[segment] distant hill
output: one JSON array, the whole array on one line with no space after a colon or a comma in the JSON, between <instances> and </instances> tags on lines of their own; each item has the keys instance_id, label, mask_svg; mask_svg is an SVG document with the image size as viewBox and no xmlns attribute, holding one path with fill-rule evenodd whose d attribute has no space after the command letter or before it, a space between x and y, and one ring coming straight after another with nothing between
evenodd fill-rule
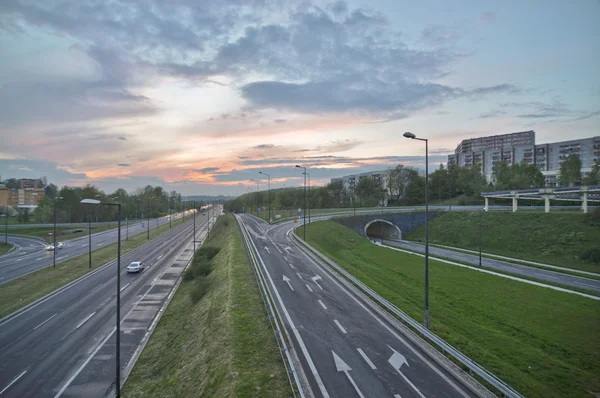
<instances>
[{"instance_id":1,"label":"distant hill","mask_svg":"<svg viewBox=\"0 0 600 398\"><path fill-rule=\"evenodd\" d=\"M216 196L204 195L196 195L194 196L183 196L183 200L187 200L186 201L190 200L205 201L203 202L210 201L216 201L222 203L225 201L230 200L235 198L234 196L230 196L220 195Z\"/></svg>"}]
</instances>

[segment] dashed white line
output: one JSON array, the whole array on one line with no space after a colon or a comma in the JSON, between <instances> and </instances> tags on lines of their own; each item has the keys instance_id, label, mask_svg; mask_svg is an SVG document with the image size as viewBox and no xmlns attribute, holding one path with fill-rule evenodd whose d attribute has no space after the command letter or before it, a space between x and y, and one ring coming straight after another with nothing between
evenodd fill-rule
<instances>
[{"instance_id":1,"label":"dashed white line","mask_svg":"<svg viewBox=\"0 0 600 398\"><path fill-rule=\"evenodd\" d=\"M371 368L371 369L375 370L377 369L373 362L371 361L363 351L361 348L357 348L357 350L362 357L367 363Z\"/></svg>"},{"instance_id":2,"label":"dashed white line","mask_svg":"<svg viewBox=\"0 0 600 398\"><path fill-rule=\"evenodd\" d=\"M2 394L10 387L19 379L26 373L27 373L27 370L25 370L19 375L7 386L1 391L0 390L0 395Z\"/></svg>"},{"instance_id":3,"label":"dashed white line","mask_svg":"<svg viewBox=\"0 0 600 398\"><path fill-rule=\"evenodd\" d=\"M19 262L23 260L23 258L20 258L18 259L17 259L14 261Z\"/></svg>"},{"instance_id":4,"label":"dashed white line","mask_svg":"<svg viewBox=\"0 0 600 398\"><path fill-rule=\"evenodd\" d=\"M102 245L102 243L98 243L96 246L98 247Z\"/></svg>"},{"instance_id":5,"label":"dashed white line","mask_svg":"<svg viewBox=\"0 0 600 398\"><path fill-rule=\"evenodd\" d=\"M394 394L394 398L403 398L398 394Z\"/></svg>"},{"instance_id":6,"label":"dashed white line","mask_svg":"<svg viewBox=\"0 0 600 398\"><path fill-rule=\"evenodd\" d=\"M94 311L93 313L92 313L87 317L78 325L77 324L76 329L80 328L83 324L89 320L95 313Z\"/></svg>"},{"instance_id":7,"label":"dashed white line","mask_svg":"<svg viewBox=\"0 0 600 398\"><path fill-rule=\"evenodd\" d=\"M334 323L338 326L342 333L347 334L347 332L340 323L337 319L334 319Z\"/></svg>"},{"instance_id":8,"label":"dashed white line","mask_svg":"<svg viewBox=\"0 0 600 398\"><path fill-rule=\"evenodd\" d=\"M55 317L58 314L55 314L53 315L49 318L38 325L32 330L35 330L37 329Z\"/></svg>"},{"instance_id":9,"label":"dashed white line","mask_svg":"<svg viewBox=\"0 0 600 398\"><path fill-rule=\"evenodd\" d=\"M303 279L300 273L296 273L298 277L302 280Z\"/></svg>"},{"instance_id":10,"label":"dashed white line","mask_svg":"<svg viewBox=\"0 0 600 398\"><path fill-rule=\"evenodd\" d=\"M164 255L165 254L161 254L157 259L158 260L160 260Z\"/></svg>"},{"instance_id":11,"label":"dashed white line","mask_svg":"<svg viewBox=\"0 0 600 398\"><path fill-rule=\"evenodd\" d=\"M321 305L324 310L327 310L327 308L324 303L320 300L318 300L319 304Z\"/></svg>"},{"instance_id":12,"label":"dashed white line","mask_svg":"<svg viewBox=\"0 0 600 398\"><path fill-rule=\"evenodd\" d=\"M291 268L294 269L295 269L294 265L290 263L288 263Z\"/></svg>"},{"instance_id":13,"label":"dashed white line","mask_svg":"<svg viewBox=\"0 0 600 398\"><path fill-rule=\"evenodd\" d=\"M39 261L44 259L44 257L40 258L38 258L34 261Z\"/></svg>"},{"instance_id":14,"label":"dashed white line","mask_svg":"<svg viewBox=\"0 0 600 398\"><path fill-rule=\"evenodd\" d=\"M310 292L313 292L312 288L307 284L305 285Z\"/></svg>"},{"instance_id":15,"label":"dashed white line","mask_svg":"<svg viewBox=\"0 0 600 398\"><path fill-rule=\"evenodd\" d=\"M120 289L120 293L121 292L131 284L131 282L128 283Z\"/></svg>"}]
</instances>

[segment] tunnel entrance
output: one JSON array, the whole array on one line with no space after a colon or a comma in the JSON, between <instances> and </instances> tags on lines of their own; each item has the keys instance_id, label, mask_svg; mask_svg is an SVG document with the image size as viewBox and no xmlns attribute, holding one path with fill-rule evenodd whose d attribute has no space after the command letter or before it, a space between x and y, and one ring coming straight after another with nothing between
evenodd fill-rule
<instances>
[{"instance_id":1,"label":"tunnel entrance","mask_svg":"<svg viewBox=\"0 0 600 398\"><path fill-rule=\"evenodd\" d=\"M364 228L366 237L372 240L381 240L383 234L383 239L391 239L398 240L402 238L402 234L400 229L394 224L386 220L376 219L369 222Z\"/></svg>"}]
</instances>

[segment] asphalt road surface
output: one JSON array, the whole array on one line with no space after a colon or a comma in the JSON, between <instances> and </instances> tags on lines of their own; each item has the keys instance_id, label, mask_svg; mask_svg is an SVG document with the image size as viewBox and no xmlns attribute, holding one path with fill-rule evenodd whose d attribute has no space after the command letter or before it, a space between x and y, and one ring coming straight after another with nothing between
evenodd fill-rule
<instances>
[{"instance_id":1,"label":"asphalt road surface","mask_svg":"<svg viewBox=\"0 0 600 398\"><path fill-rule=\"evenodd\" d=\"M46 251L44 246L36 246L37 250L32 250L20 251L3 256L0 256L0 285L13 279L27 274L48 266L53 266L54 254L52 251ZM89 248L89 243L88 236L63 241L64 247L56 251L56 262L64 261L68 259L88 252ZM116 228L91 235L92 237L92 259L94 254L93 250L107 245L117 241L118 232ZM133 236L142 233L147 233L148 222L146 221L121 226L121 237L123 241L128 236ZM150 230L155 229L159 225L163 225L170 222L164 217L156 219L151 219L149 224ZM181 222L181 217L173 219L173 223L178 226ZM9 241L18 241L18 237L9 236ZM196 218L200 217L204 219L209 215L202 216L202 213L197 213ZM186 215L186 221L191 215Z\"/></svg>"},{"instance_id":2,"label":"asphalt road surface","mask_svg":"<svg viewBox=\"0 0 600 398\"><path fill-rule=\"evenodd\" d=\"M506 273L533 278L547 282L558 283L565 286L588 290L595 292L600 293L600 280L592 279L529 266L516 264L500 260L490 258L482 257L482 267L492 269ZM431 256L445 257L449 259L458 261L477 266L479 265L479 256L431 246L430 245L429 252ZM424 253L426 247L422 244L406 241L384 240L384 243L408 250Z\"/></svg>"},{"instance_id":3,"label":"asphalt road surface","mask_svg":"<svg viewBox=\"0 0 600 398\"><path fill-rule=\"evenodd\" d=\"M448 371L440 366L418 346L410 342L387 320L367 309L361 300L331 276L324 266L310 260L286 235L294 227L290 222L272 226L252 216L245 214L237 217L246 227L268 274L267 282L282 314L284 324L292 338L292 343L297 353L312 390L319 397L337 397L341 398L362 397L468 397L476 395L466 386L464 375Z\"/></svg>"},{"instance_id":4,"label":"asphalt road surface","mask_svg":"<svg viewBox=\"0 0 600 398\"><path fill-rule=\"evenodd\" d=\"M116 262L112 262L65 289L59 289L49 297L24 311L14 313L0 320L0 397L101 397L107 395L114 388L115 374L115 344ZM163 304L192 253L192 223L186 222L122 257L120 273L121 281L121 367L125 368L156 315ZM148 268L137 274L129 274L124 270L131 261L143 261ZM197 218L196 240L201 241L206 233L207 217Z\"/></svg>"}]
</instances>

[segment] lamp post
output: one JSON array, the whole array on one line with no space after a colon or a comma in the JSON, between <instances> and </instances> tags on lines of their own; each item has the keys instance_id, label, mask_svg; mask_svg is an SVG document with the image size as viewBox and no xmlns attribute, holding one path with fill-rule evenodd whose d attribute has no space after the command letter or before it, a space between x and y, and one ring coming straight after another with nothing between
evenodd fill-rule
<instances>
[{"instance_id":1,"label":"lamp post","mask_svg":"<svg viewBox=\"0 0 600 398\"><path fill-rule=\"evenodd\" d=\"M424 324L425 328L429 329L429 294L428 290L429 284L429 271L428 267L429 257L428 225L428 154L428 139L418 138L412 133L406 131L403 135L405 138L414 139L425 142L426 151L425 155L426 176L425 199L425 214L426 218L425 223L425 283L424 314Z\"/></svg>"},{"instance_id":2,"label":"lamp post","mask_svg":"<svg viewBox=\"0 0 600 398\"><path fill-rule=\"evenodd\" d=\"M257 180L252 179L249 181L255 182L257 186L257 200L256 202L257 216L261 217L260 216L260 207L259 209L260 194L259 181Z\"/></svg>"},{"instance_id":3,"label":"lamp post","mask_svg":"<svg viewBox=\"0 0 600 398\"><path fill-rule=\"evenodd\" d=\"M172 222L171 207L173 202L172 197L169 202L169 218L170 230L172 227Z\"/></svg>"},{"instance_id":4,"label":"lamp post","mask_svg":"<svg viewBox=\"0 0 600 398\"><path fill-rule=\"evenodd\" d=\"M7 233L8 217L8 212L7 207L9 206L5 206L5 215L4 213L5 221L5 242L3 243L7 244Z\"/></svg>"},{"instance_id":5,"label":"lamp post","mask_svg":"<svg viewBox=\"0 0 600 398\"><path fill-rule=\"evenodd\" d=\"M149 211L150 205L150 197L148 197L147 204L147 240L149 240L149 232L150 214L150 209Z\"/></svg>"},{"instance_id":6,"label":"lamp post","mask_svg":"<svg viewBox=\"0 0 600 398\"><path fill-rule=\"evenodd\" d=\"M121 261L121 203L113 203L103 202L93 199L83 199L80 203L93 205L118 206L118 214L117 218L118 224L118 235L117 258L117 285L116 290L117 294L116 323L116 378L115 382L116 390L116 397L120 398L120 374L121 370L120 365L120 295L120 273L121 269L120 265Z\"/></svg>"},{"instance_id":7,"label":"lamp post","mask_svg":"<svg viewBox=\"0 0 600 398\"><path fill-rule=\"evenodd\" d=\"M480 234L479 251L479 267L482 267L482 218L483 210L480 210L479 219L479 230Z\"/></svg>"},{"instance_id":8,"label":"lamp post","mask_svg":"<svg viewBox=\"0 0 600 398\"><path fill-rule=\"evenodd\" d=\"M311 221L311 194L310 192L311 188L310 177L310 173L307 173L308 179L308 199L307 203L308 219L308 223L312 222Z\"/></svg>"},{"instance_id":9,"label":"lamp post","mask_svg":"<svg viewBox=\"0 0 600 398\"><path fill-rule=\"evenodd\" d=\"M56 197L53 199L54 209L54 218L53 239L53 269L55 269L56 263L56 252L57 248L56 235L56 226L57 216L56 201L64 198L62 197Z\"/></svg>"},{"instance_id":10,"label":"lamp post","mask_svg":"<svg viewBox=\"0 0 600 398\"><path fill-rule=\"evenodd\" d=\"M269 217L269 221L270 223L272 219L271 217L271 213L270 196L270 175L266 173L260 172L259 173L267 176L268 178L268 203Z\"/></svg>"},{"instance_id":11,"label":"lamp post","mask_svg":"<svg viewBox=\"0 0 600 398\"><path fill-rule=\"evenodd\" d=\"M300 166L301 165L297 165L294 167L304 169L304 212L303 216L304 222L303 231L304 239L306 242L306 211L307 207L306 198L306 167Z\"/></svg>"}]
</instances>

